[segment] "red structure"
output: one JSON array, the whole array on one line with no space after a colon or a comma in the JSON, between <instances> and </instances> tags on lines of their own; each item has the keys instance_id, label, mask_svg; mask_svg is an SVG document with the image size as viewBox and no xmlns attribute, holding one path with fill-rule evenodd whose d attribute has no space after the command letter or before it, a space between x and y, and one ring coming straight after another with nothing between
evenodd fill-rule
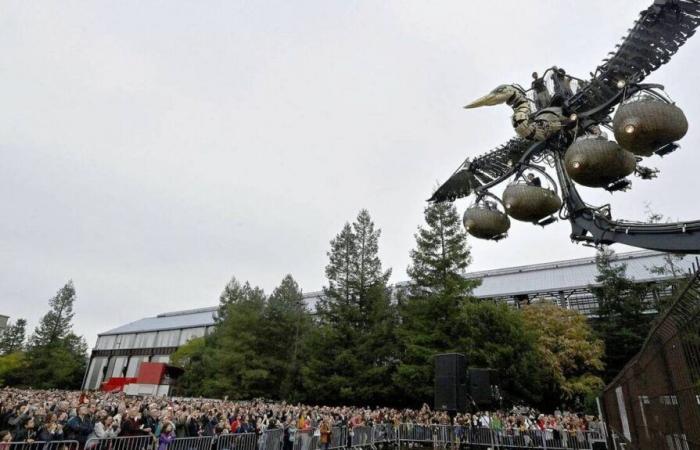
<instances>
[{"instance_id":1,"label":"red structure","mask_svg":"<svg viewBox=\"0 0 700 450\"><path fill-rule=\"evenodd\" d=\"M157 394L168 393L170 381L178 376L183 372L180 368L163 363L149 362L144 362L140 365L137 377L113 377L101 384L100 390L104 392L127 392L127 394L138 394L147 392Z\"/></svg>"}]
</instances>

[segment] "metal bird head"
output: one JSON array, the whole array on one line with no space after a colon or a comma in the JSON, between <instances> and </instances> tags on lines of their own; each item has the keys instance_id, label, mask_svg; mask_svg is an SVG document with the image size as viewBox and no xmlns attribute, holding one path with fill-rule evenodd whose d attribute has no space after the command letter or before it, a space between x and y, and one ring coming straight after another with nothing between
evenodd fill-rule
<instances>
[{"instance_id":1,"label":"metal bird head","mask_svg":"<svg viewBox=\"0 0 700 450\"><path fill-rule=\"evenodd\" d=\"M465 109L475 108L483 106L491 106L505 103L518 91L513 85L500 85L488 94L464 106Z\"/></svg>"}]
</instances>

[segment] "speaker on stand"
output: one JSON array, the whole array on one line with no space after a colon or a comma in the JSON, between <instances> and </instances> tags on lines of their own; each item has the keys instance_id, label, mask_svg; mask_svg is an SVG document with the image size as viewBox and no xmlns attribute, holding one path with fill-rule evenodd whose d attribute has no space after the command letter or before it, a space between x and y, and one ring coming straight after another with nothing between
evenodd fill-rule
<instances>
[{"instance_id":1,"label":"speaker on stand","mask_svg":"<svg viewBox=\"0 0 700 450\"><path fill-rule=\"evenodd\" d=\"M434 410L447 411L452 413L465 412L466 408L467 387L466 380L466 359L465 355L457 353L448 353L435 355L435 378L434 401Z\"/></svg>"}]
</instances>

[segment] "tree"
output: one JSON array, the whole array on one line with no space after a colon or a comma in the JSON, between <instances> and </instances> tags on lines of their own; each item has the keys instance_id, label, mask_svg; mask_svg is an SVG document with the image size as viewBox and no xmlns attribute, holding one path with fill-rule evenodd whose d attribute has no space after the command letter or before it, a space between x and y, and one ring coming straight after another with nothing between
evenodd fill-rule
<instances>
[{"instance_id":1,"label":"tree","mask_svg":"<svg viewBox=\"0 0 700 450\"><path fill-rule=\"evenodd\" d=\"M86 360L87 346L83 338L74 334L72 330L73 306L76 297L76 293L73 283L69 280L49 302L50 309L41 319L29 341L26 357L27 361L25 383L37 388L59 388L64 389L79 388L86 368Z\"/></svg>"},{"instance_id":2,"label":"tree","mask_svg":"<svg viewBox=\"0 0 700 450\"><path fill-rule=\"evenodd\" d=\"M603 380L596 374L603 369L602 359L604 351L603 342L596 337L585 316L575 311L565 309L551 303L538 303L525 307L522 311L523 318L527 327L535 332L537 339L536 350L543 369L545 378L541 381L546 384L544 403L551 407L566 403L572 406L575 399L595 398L603 388Z\"/></svg>"},{"instance_id":3,"label":"tree","mask_svg":"<svg viewBox=\"0 0 700 450\"><path fill-rule=\"evenodd\" d=\"M68 281L57 293L54 297L49 300L50 309L41 319L39 324L30 339L30 346L34 347L41 346L45 346L63 339L71 333L72 327L71 322L74 315L73 308L76 292L72 281Z\"/></svg>"},{"instance_id":4,"label":"tree","mask_svg":"<svg viewBox=\"0 0 700 450\"><path fill-rule=\"evenodd\" d=\"M314 392L313 401L360 403L389 401L392 395L386 384L386 379L391 377L394 363L392 342L395 317L390 301L390 294L387 284L391 271L383 271L378 254L378 241L381 233L375 226L367 210L361 210L353 224L346 223L342 230L332 241L326 273L328 284L317 307L318 326L310 334L306 342L308 358L304 368L304 376L307 392Z\"/></svg>"},{"instance_id":5,"label":"tree","mask_svg":"<svg viewBox=\"0 0 700 450\"><path fill-rule=\"evenodd\" d=\"M398 293L400 323L398 330L400 349L400 361L394 381L405 395L407 404L418 405L432 397L433 373L433 356L437 353L456 351L463 330L462 309L465 303L469 301L473 289L479 282L465 279L464 273L470 262L470 254L465 234L462 230L458 214L454 206L449 203L435 203L424 208L426 227L419 227L416 236L416 248L410 252L411 264L407 270L410 280L408 285Z\"/></svg>"},{"instance_id":6,"label":"tree","mask_svg":"<svg viewBox=\"0 0 700 450\"><path fill-rule=\"evenodd\" d=\"M686 255L682 254L664 253L662 257L662 264L650 266L645 268L652 274L657 275L664 279L658 281L654 287L655 309L660 314L670 305L678 290L685 280L685 274L681 266L681 262L685 259ZM650 204L646 204L646 210L649 223L662 223L671 221L661 214L652 210Z\"/></svg>"},{"instance_id":7,"label":"tree","mask_svg":"<svg viewBox=\"0 0 700 450\"><path fill-rule=\"evenodd\" d=\"M282 280L269 297L265 313L265 334L268 339L268 352L272 357L273 365L271 369L277 393L273 391L274 397L294 402L300 401L303 396L303 380L301 370L302 356L302 344L311 325L311 318L305 304L302 292L292 275L288 274Z\"/></svg>"},{"instance_id":8,"label":"tree","mask_svg":"<svg viewBox=\"0 0 700 450\"><path fill-rule=\"evenodd\" d=\"M0 337L0 354L5 355L21 351L24 347L26 330L26 319L19 319L13 324L8 324L5 330Z\"/></svg>"},{"instance_id":9,"label":"tree","mask_svg":"<svg viewBox=\"0 0 700 450\"><path fill-rule=\"evenodd\" d=\"M24 352L16 351L17 352L8 353L0 356L0 386L6 386L23 385L23 377L26 372L26 356Z\"/></svg>"},{"instance_id":10,"label":"tree","mask_svg":"<svg viewBox=\"0 0 700 450\"><path fill-rule=\"evenodd\" d=\"M182 395L201 395L201 388L202 384L210 375L207 368L204 363L205 353L207 350L207 337L199 337L191 339L179 348L171 355L170 364L184 369L184 373L178 378L175 387L178 393Z\"/></svg>"},{"instance_id":11,"label":"tree","mask_svg":"<svg viewBox=\"0 0 700 450\"><path fill-rule=\"evenodd\" d=\"M594 328L605 344L605 352L603 360L605 366L603 377L606 382L611 381L624 366L639 350L649 330L651 321L650 306L646 303L647 287L636 283L626 275L626 264L614 262L614 251L605 249L598 252L596 259L598 274L595 279L597 285L590 287L591 291L598 300L599 306L594 324Z\"/></svg>"},{"instance_id":12,"label":"tree","mask_svg":"<svg viewBox=\"0 0 700 450\"><path fill-rule=\"evenodd\" d=\"M272 391L273 381L270 374L271 357L266 351L268 341L262 334L266 298L261 288L253 287L247 282L241 286L233 279L227 285L221 297L219 322L207 343L208 345L201 355L202 366L206 368L208 376L201 383L201 395L210 396L228 396L239 399L265 396Z\"/></svg>"}]
</instances>

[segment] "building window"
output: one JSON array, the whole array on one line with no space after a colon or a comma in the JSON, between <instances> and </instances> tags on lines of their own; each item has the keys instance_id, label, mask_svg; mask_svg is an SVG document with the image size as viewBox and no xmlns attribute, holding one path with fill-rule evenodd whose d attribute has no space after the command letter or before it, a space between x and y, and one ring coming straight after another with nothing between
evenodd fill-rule
<instances>
[{"instance_id":1,"label":"building window","mask_svg":"<svg viewBox=\"0 0 700 450\"><path fill-rule=\"evenodd\" d=\"M115 345L115 340L116 336L114 335L107 335L105 336L99 336L96 345L95 349L113 349Z\"/></svg>"},{"instance_id":2,"label":"building window","mask_svg":"<svg viewBox=\"0 0 700 450\"><path fill-rule=\"evenodd\" d=\"M167 330L165 331L159 331L156 338L156 342L154 347L173 347L178 345L180 334L180 330Z\"/></svg>"},{"instance_id":3,"label":"building window","mask_svg":"<svg viewBox=\"0 0 700 450\"><path fill-rule=\"evenodd\" d=\"M94 357L91 362L86 381L85 389L97 389L99 386L99 382L104 381L102 378L103 370L107 364L108 358L106 357Z\"/></svg>"},{"instance_id":4,"label":"building window","mask_svg":"<svg viewBox=\"0 0 700 450\"><path fill-rule=\"evenodd\" d=\"M141 333L137 334L135 339L134 348L148 348L153 347L155 342L156 332L150 332L148 333Z\"/></svg>"},{"instance_id":5,"label":"building window","mask_svg":"<svg viewBox=\"0 0 700 450\"><path fill-rule=\"evenodd\" d=\"M115 348L120 349L126 349L133 348L136 335L134 334L125 334L123 335L117 335L115 344Z\"/></svg>"},{"instance_id":6,"label":"building window","mask_svg":"<svg viewBox=\"0 0 700 450\"><path fill-rule=\"evenodd\" d=\"M191 339L204 336L205 332L205 327L200 327L196 328L182 329L179 341L179 345L183 345Z\"/></svg>"},{"instance_id":7,"label":"building window","mask_svg":"<svg viewBox=\"0 0 700 450\"><path fill-rule=\"evenodd\" d=\"M136 377L138 374L138 372L141 362L148 360L148 356L132 356L129 361L127 368L126 377Z\"/></svg>"}]
</instances>

